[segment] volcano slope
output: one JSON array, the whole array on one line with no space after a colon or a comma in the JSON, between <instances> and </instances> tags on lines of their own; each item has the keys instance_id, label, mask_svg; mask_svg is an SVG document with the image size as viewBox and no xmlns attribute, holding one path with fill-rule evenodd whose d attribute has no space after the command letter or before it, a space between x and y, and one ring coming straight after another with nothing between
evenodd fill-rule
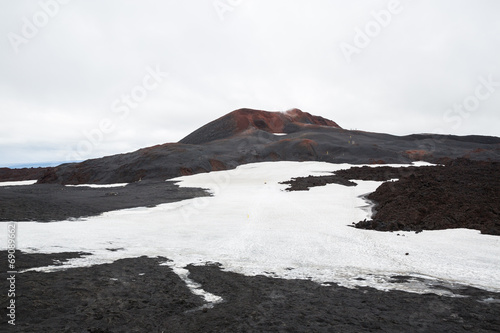
<instances>
[{"instance_id":1,"label":"volcano slope","mask_svg":"<svg viewBox=\"0 0 500 333\"><path fill-rule=\"evenodd\" d=\"M467 157L474 160L500 161L500 138L484 136L460 136L428 134L420 134L403 136L347 130L343 129L333 121L295 109L285 112L270 112L246 109L241 109L232 112L203 126L176 143L169 143L146 148L133 152L89 160L79 163L64 164L47 170L43 175L37 178L39 183L79 184L86 183L104 184L109 183L135 182L144 179L167 179L179 176L219 170L232 169L242 164L265 161L322 161L334 163L368 164L379 163L409 163L416 160L440 163L461 157ZM19 175L18 180L24 179Z\"/></svg>"}]
</instances>

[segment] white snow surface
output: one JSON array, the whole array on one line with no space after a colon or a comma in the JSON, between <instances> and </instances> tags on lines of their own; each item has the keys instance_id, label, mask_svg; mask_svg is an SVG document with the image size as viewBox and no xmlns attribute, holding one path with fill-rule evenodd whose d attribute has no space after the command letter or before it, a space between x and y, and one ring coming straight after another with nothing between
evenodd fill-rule
<instances>
[{"instance_id":1,"label":"white snow surface","mask_svg":"<svg viewBox=\"0 0 500 333\"><path fill-rule=\"evenodd\" d=\"M46 223L26 222L18 223L17 240L18 249L28 252L48 253L70 251L81 251L93 253L88 256L71 260L62 266L48 266L37 270L48 271L113 262L118 259L142 256L162 256L173 260L168 265L180 269L189 264L221 263L226 270L248 275L262 274L275 277L309 279L322 283L333 282L349 287L369 286L384 290L395 289L417 292L441 292L429 288L429 281L443 280L452 285L460 283L500 292L500 237L484 235L475 230L459 229L423 232L418 234L411 232L381 232L351 228L351 224L370 217L372 208L361 196L374 191L382 182L372 181L355 181L359 186L350 187L334 184L312 188L308 191L284 192L287 186L279 183L293 177L328 174L332 171L348 168L353 165L318 162L265 162L239 166L235 170L213 172L175 178L181 187L200 187L209 189L213 196L186 200L150 208L137 208L114 211L81 220ZM415 280L410 283L388 283L391 275L409 275L429 279L426 284Z\"/></svg>"},{"instance_id":2,"label":"white snow surface","mask_svg":"<svg viewBox=\"0 0 500 333\"><path fill-rule=\"evenodd\" d=\"M100 188L106 188L119 187L123 187L129 184L130 183L115 183L113 184L86 184L70 185L66 185L64 186L73 187L83 187Z\"/></svg>"},{"instance_id":3,"label":"white snow surface","mask_svg":"<svg viewBox=\"0 0 500 333\"><path fill-rule=\"evenodd\" d=\"M24 180L22 181L8 181L0 182L0 186L17 186L32 185L36 183L38 181L36 180Z\"/></svg>"}]
</instances>

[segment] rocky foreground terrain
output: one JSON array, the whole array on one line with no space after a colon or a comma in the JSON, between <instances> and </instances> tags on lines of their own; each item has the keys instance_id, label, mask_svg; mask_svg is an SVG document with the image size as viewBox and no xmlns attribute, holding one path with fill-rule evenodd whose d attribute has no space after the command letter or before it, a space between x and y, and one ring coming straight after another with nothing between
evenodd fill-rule
<instances>
[{"instance_id":1,"label":"rocky foreground terrain","mask_svg":"<svg viewBox=\"0 0 500 333\"><path fill-rule=\"evenodd\" d=\"M167 266L160 266L167 258L140 258L118 260L114 263L48 273L38 272L26 272L18 275L16 304L18 308L15 332L90 332L94 333L115 332L477 332L498 332L500 328L500 294L465 286L436 283L436 289L446 289L459 297L445 297L434 294L417 294L398 291L382 291L370 288L349 289L332 283L322 285L306 280L289 280L259 276L246 276L221 270L216 264L188 267L191 279L203 285L205 290L223 298L224 302L207 307L200 297L193 294L182 280ZM27 268L62 262L73 257L79 257L82 253L64 253L48 255L20 254L17 261ZM393 276L394 281L405 281L409 277ZM3 307L6 303L6 296L3 292L0 298ZM0 255L7 256L4 250Z\"/></svg>"}]
</instances>

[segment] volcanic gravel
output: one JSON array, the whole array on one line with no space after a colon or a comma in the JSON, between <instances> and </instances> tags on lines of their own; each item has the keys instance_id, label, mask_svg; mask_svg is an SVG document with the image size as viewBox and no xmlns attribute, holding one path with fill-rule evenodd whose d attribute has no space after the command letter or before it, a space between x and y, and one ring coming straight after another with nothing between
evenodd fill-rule
<instances>
[{"instance_id":1,"label":"volcanic gravel","mask_svg":"<svg viewBox=\"0 0 500 333\"><path fill-rule=\"evenodd\" d=\"M8 186L0 187L0 221L25 221L29 220L44 222L98 215L104 212L121 209L139 207L150 207L160 204L209 195L205 190L193 188L181 188L172 182L162 181L142 181L129 184L123 187L100 188L82 187L70 187L57 184L37 184L25 186Z\"/></svg>"},{"instance_id":2,"label":"volcanic gravel","mask_svg":"<svg viewBox=\"0 0 500 333\"><path fill-rule=\"evenodd\" d=\"M16 274L16 323L15 332L233 332L500 332L500 294L458 285L452 292L466 297L445 297L434 294L419 294L396 291L385 292L370 288L349 289L332 283L322 285L306 280L289 280L260 276L246 276L222 270L218 265L188 266L191 279L199 283L204 290L222 297L223 302L208 307L200 297L192 294L183 281L167 266L159 265L169 259L140 257L120 260L113 263L46 273L32 271ZM34 267L46 265L48 261L63 261L68 258L67 254L24 255L17 260L29 262ZM4 310L8 301L6 293L0 293L0 303ZM395 276L394 281L405 281L405 276ZM2 328L6 325L6 316L2 315ZM7 254L4 250L0 255L6 259Z\"/></svg>"}]
</instances>

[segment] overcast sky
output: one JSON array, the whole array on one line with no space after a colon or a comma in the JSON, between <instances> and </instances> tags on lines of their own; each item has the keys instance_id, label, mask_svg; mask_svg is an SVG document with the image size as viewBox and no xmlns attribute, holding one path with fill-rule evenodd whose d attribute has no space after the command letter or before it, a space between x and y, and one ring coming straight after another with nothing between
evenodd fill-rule
<instances>
[{"instance_id":1,"label":"overcast sky","mask_svg":"<svg viewBox=\"0 0 500 333\"><path fill-rule=\"evenodd\" d=\"M428 133L500 135L500 0L447 1L427 0L375 1L295 0L89 1L77 0L3 1L0 16L0 166L29 163L82 159L132 151L142 147L177 141L200 126L233 110L244 107L273 111L282 111L295 108L334 120L343 128L395 134Z\"/></svg>"}]
</instances>

